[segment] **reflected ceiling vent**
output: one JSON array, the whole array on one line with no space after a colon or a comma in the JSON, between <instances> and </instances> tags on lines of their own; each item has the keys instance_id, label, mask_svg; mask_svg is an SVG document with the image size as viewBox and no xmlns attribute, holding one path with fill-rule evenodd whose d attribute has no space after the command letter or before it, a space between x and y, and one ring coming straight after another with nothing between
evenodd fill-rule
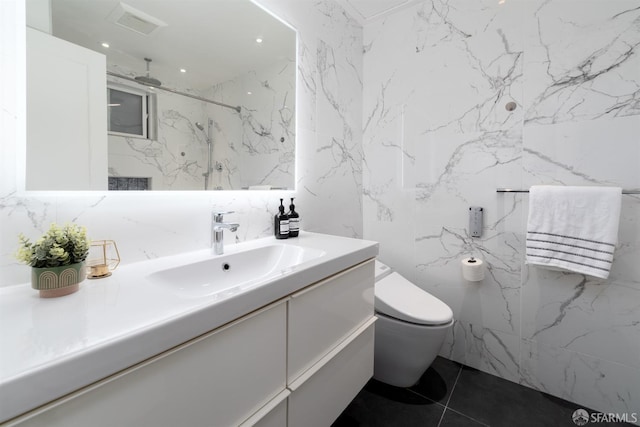
<instances>
[{"instance_id":1,"label":"reflected ceiling vent","mask_svg":"<svg viewBox=\"0 0 640 427\"><path fill-rule=\"evenodd\" d=\"M107 18L107 20L137 33L145 35L150 35L162 27L167 26L167 24L160 20L139 10L134 8L127 4L120 2Z\"/></svg>"}]
</instances>

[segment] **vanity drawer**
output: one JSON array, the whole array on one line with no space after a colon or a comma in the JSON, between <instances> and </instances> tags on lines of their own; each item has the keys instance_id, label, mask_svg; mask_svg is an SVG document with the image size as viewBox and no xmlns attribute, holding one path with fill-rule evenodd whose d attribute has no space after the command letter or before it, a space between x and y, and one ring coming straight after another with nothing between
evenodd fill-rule
<instances>
[{"instance_id":1,"label":"vanity drawer","mask_svg":"<svg viewBox=\"0 0 640 427\"><path fill-rule=\"evenodd\" d=\"M247 316L74 393L23 416L11 425L52 427L85 426L97 427L130 426L162 426L173 427L181 425L208 426L227 426L238 425L284 392L281 402L290 393L285 389L286 369L286 303L282 301Z\"/></svg>"},{"instance_id":2,"label":"vanity drawer","mask_svg":"<svg viewBox=\"0 0 640 427\"><path fill-rule=\"evenodd\" d=\"M290 384L291 393L288 404L288 427L325 427L331 425L354 398L373 375L374 347L374 327L375 317L368 321L297 380Z\"/></svg>"},{"instance_id":3,"label":"vanity drawer","mask_svg":"<svg viewBox=\"0 0 640 427\"><path fill-rule=\"evenodd\" d=\"M292 295L288 303L288 384L293 382L354 331L374 315L374 261L370 260L328 278Z\"/></svg>"},{"instance_id":4,"label":"vanity drawer","mask_svg":"<svg viewBox=\"0 0 640 427\"><path fill-rule=\"evenodd\" d=\"M287 426L287 406L288 402L287 398L290 394L290 390L287 389L282 392L266 405L238 427L283 427Z\"/></svg>"}]
</instances>

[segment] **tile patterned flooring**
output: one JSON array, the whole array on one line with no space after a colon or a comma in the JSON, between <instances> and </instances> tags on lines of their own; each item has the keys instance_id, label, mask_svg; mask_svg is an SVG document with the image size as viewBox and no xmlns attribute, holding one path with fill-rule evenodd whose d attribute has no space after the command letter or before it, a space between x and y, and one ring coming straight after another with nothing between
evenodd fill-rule
<instances>
[{"instance_id":1,"label":"tile patterned flooring","mask_svg":"<svg viewBox=\"0 0 640 427\"><path fill-rule=\"evenodd\" d=\"M576 427L571 415L581 406L482 372L443 358L438 357L416 385L408 389L392 387L372 379L368 383L334 423L332 427L458 427L495 426L540 427ZM622 426L632 426L624 423L588 423L585 427ZM590 413L595 411L584 408Z\"/></svg>"}]
</instances>

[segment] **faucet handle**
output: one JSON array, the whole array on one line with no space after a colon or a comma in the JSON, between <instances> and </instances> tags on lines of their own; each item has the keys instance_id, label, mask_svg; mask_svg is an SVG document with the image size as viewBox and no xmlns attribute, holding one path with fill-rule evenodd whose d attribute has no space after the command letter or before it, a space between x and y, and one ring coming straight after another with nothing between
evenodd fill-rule
<instances>
[{"instance_id":1,"label":"faucet handle","mask_svg":"<svg viewBox=\"0 0 640 427\"><path fill-rule=\"evenodd\" d=\"M236 213L233 211L226 211L222 212L213 212L213 217L215 222L222 222L223 220L223 216L229 214Z\"/></svg>"}]
</instances>

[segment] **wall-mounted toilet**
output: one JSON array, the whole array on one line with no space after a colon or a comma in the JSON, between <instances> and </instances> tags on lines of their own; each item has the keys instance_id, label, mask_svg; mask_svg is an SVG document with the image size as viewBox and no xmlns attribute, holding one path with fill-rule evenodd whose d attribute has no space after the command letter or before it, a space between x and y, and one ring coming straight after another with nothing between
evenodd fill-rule
<instances>
[{"instance_id":1,"label":"wall-mounted toilet","mask_svg":"<svg viewBox=\"0 0 640 427\"><path fill-rule=\"evenodd\" d=\"M453 324L453 312L445 303L412 283L383 263L375 261L375 309L378 319L375 324L375 333L374 378L384 383L399 387L410 387L416 383L438 355L448 330Z\"/></svg>"}]
</instances>

